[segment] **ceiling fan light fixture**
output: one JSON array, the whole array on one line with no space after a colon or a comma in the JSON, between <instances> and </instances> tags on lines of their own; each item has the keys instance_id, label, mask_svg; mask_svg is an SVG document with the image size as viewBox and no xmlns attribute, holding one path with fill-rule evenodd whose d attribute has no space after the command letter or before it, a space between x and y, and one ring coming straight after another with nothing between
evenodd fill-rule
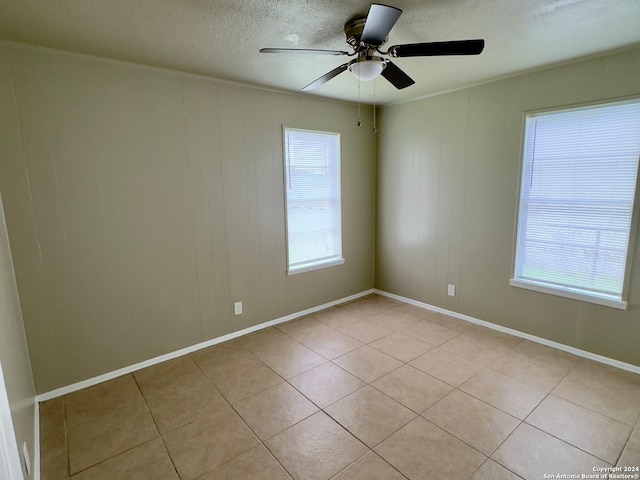
<instances>
[{"instance_id":1,"label":"ceiling fan light fixture","mask_svg":"<svg viewBox=\"0 0 640 480\"><path fill-rule=\"evenodd\" d=\"M371 81L381 75L399 91L414 84L414 80L390 60L376 55L377 54L393 57L424 57L454 55L478 55L484 50L484 39L416 43L395 45L388 48L386 52L379 50L387 42L389 33L402 13L401 9L391 6L373 3L366 16L360 16L350 19L344 26L347 44L353 48L353 52L302 48L262 48L260 53L282 53L313 54L357 56L354 60L343 63L307 85L301 90L306 91L314 90L348 69L360 81Z\"/></svg>"},{"instance_id":2,"label":"ceiling fan light fixture","mask_svg":"<svg viewBox=\"0 0 640 480\"><path fill-rule=\"evenodd\" d=\"M373 56L362 56L350 62L348 69L353 75L361 81L371 81L378 77L386 66L384 58Z\"/></svg>"}]
</instances>

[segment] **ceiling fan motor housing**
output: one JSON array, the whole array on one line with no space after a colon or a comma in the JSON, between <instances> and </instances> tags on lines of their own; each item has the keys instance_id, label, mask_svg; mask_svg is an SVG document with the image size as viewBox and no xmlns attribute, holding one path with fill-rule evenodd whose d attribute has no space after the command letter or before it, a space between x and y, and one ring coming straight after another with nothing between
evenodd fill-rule
<instances>
[{"instance_id":1,"label":"ceiling fan motor housing","mask_svg":"<svg viewBox=\"0 0 640 480\"><path fill-rule=\"evenodd\" d=\"M347 43L353 48L353 52L334 50L324 50L304 48L264 48L259 51L263 53L284 53L317 54L347 56L356 58L338 66L304 87L305 91L315 89L348 69L360 80L365 81L372 80L381 75L398 89L403 89L416 83L407 74L390 60L377 55L387 55L393 58L402 57L415 57L453 55L476 55L482 52L485 43L483 39L440 42L432 42L397 45L390 47L386 53L379 48L387 42L389 33L403 12L400 8L375 3L370 6L367 16L359 16L351 19L343 26Z\"/></svg>"},{"instance_id":2,"label":"ceiling fan motor housing","mask_svg":"<svg viewBox=\"0 0 640 480\"><path fill-rule=\"evenodd\" d=\"M344 25L344 30L346 37L346 42L350 45L356 50L366 45L362 45L360 40L363 32L367 17L364 17L357 17L350 20ZM387 37L383 42L378 45L371 45L372 49L373 50L387 42Z\"/></svg>"}]
</instances>

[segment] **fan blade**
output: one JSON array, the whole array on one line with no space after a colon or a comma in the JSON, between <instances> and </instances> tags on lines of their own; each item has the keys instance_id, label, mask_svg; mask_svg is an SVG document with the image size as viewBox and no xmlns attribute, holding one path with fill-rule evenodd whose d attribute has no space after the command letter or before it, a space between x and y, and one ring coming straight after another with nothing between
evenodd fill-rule
<instances>
[{"instance_id":1,"label":"fan blade","mask_svg":"<svg viewBox=\"0 0 640 480\"><path fill-rule=\"evenodd\" d=\"M398 89L402 89L412 85L416 82L396 65L389 61L386 61L386 66L383 70L381 75L389 81L393 85Z\"/></svg>"},{"instance_id":2,"label":"fan blade","mask_svg":"<svg viewBox=\"0 0 640 480\"><path fill-rule=\"evenodd\" d=\"M313 90L319 87L347 69L348 67L348 62L337 67L314 81L303 88L302 90L306 91Z\"/></svg>"},{"instance_id":3,"label":"fan blade","mask_svg":"<svg viewBox=\"0 0 640 480\"><path fill-rule=\"evenodd\" d=\"M372 4L368 13L360 40L363 43L371 45L382 45L401 14L403 10L389 6L377 4Z\"/></svg>"},{"instance_id":4,"label":"fan blade","mask_svg":"<svg viewBox=\"0 0 640 480\"><path fill-rule=\"evenodd\" d=\"M484 39L471 40L440 42L419 43L415 44L396 45L389 48L388 54L394 57L438 56L455 55L476 55L481 53L484 48Z\"/></svg>"},{"instance_id":5,"label":"fan blade","mask_svg":"<svg viewBox=\"0 0 640 480\"><path fill-rule=\"evenodd\" d=\"M316 49L305 49L283 48L263 48L258 51L261 53L282 53L305 54L335 55L338 56L345 55L349 55L349 53L345 51L328 50Z\"/></svg>"}]
</instances>

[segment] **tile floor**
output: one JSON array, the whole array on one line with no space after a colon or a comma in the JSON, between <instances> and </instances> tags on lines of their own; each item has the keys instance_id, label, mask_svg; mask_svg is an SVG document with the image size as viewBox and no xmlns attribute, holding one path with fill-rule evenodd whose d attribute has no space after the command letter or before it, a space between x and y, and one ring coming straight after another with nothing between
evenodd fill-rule
<instances>
[{"instance_id":1,"label":"tile floor","mask_svg":"<svg viewBox=\"0 0 640 480\"><path fill-rule=\"evenodd\" d=\"M543 479L545 474L592 474L594 467L640 466L640 376L380 296L371 296L175 359L41 404L41 467L43 480L124 480L313 479L317 480L472 479Z\"/></svg>"}]
</instances>

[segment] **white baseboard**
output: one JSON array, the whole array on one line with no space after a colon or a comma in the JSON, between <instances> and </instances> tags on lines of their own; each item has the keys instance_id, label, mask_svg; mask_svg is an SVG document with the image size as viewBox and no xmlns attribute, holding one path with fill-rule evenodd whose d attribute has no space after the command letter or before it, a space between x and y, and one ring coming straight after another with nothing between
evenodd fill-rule
<instances>
[{"instance_id":1,"label":"white baseboard","mask_svg":"<svg viewBox=\"0 0 640 480\"><path fill-rule=\"evenodd\" d=\"M159 363L191 353L247 334L314 313L318 311L374 293L422 308L451 316L462 320L567 352L583 358L589 359L634 373L640 374L640 367L596 354L502 326L459 313L380 290L376 289L371 289L359 293L288 315L194 345L132 365L127 367L47 392L36 396L36 401L34 417L34 439L33 480L40 480L40 445L39 410L38 403L77 391Z\"/></svg>"},{"instance_id":2,"label":"white baseboard","mask_svg":"<svg viewBox=\"0 0 640 480\"><path fill-rule=\"evenodd\" d=\"M634 373L640 374L640 366L627 363L563 344L523 332L482 320L463 314L401 296L376 289L374 289L374 293L384 296L428 310L440 313L501 332L570 353L580 357L588 359Z\"/></svg>"},{"instance_id":3,"label":"white baseboard","mask_svg":"<svg viewBox=\"0 0 640 480\"><path fill-rule=\"evenodd\" d=\"M374 293L374 289L370 289L365 291L288 315L275 319L203 342L138 363L104 374L59 388L36 396L36 402L43 402L55 398L116 378L150 366L170 360L247 334L301 317L306 316L318 311Z\"/></svg>"}]
</instances>

